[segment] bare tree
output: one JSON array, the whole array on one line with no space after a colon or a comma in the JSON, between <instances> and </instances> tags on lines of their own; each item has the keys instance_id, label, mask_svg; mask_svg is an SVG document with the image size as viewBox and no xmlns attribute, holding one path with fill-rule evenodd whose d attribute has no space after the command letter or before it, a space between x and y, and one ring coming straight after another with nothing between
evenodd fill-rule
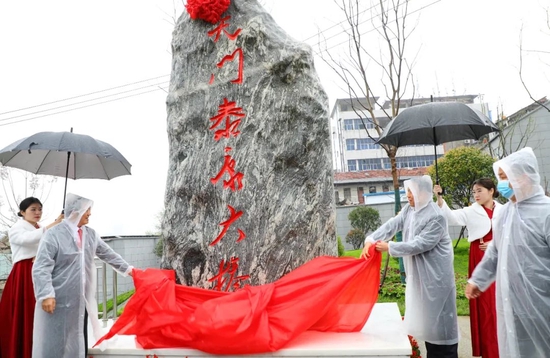
<instances>
[{"instance_id":1,"label":"bare tree","mask_svg":"<svg viewBox=\"0 0 550 358\"><path fill-rule=\"evenodd\" d=\"M523 26L520 31L519 52L519 76L522 84L527 93L532 100L536 103L543 107L550 112L550 106L546 103L540 100L537 100L533 95L526 82L523 71L524 67L524 56L527 54L535 54L539 56L541 61L550 67L550 63L546 62L542 57L546 57L550 55L550 51L546 50L536 49L524 49L523 42ZM546 17L546 21L545 25L548 32L546 33L550 38L550 11L547 7L545 10Z\"/></svg>"},{"instance_id":2,"label":"bare tree","mask_svg":"<svg viewBox=\"0 0 550 358\"><path fill-rule=\"evenodd\" d=\"M500 130L490 141L481 140L485 143L487 150L492 157L501 159L523 148L528 144L534 149L542 143L529 143L529 142L537 126L533 117L525 118L521 118L541 104L539 103L548 104L547 98L543 98L529 106L515 113L509 117L505 117L501 112L496 114L498 119L496 123Z\"/></svg>"},{"instance_id":3,"label":"bare tree","mask_svg":"<svg viewBox=\"0 0 550 358\"><path fill-rule=\"evenodd\" d=\"M31 196L39 198L43 204L47 202L53 185L57 181L57 177L45 176L39 176L26 172L15 169L0 166L0 180L1 184L0 193L0 245L4 251L9 248L9 242L7 236L8 229L18 220L19 203L25 198Z\"/></svg>"},{"instance_id":4,"label":"bare tree","mask_svg":"<svg viewBox=\"0 0 550 358\"><path fill-rule=\"evenodd\" d=\"M339 56L330 51L326 41L320 38L322 58L341 79L349 96L352 109L362 121L369 137L375 141L381 135L385 126L399 114L402 99L407 92L407 85L411 85L412 94L409 98L414 98L414 84L412 72L414 61L408 62L406 55L406 49L409 37L413 32L415 27L409 28L409 0L374 0L366 11L360 9L369 3L362 0L334 0L345 15L345 26L344 31L348 38L347 51ZM397 147L381 144L390 161L395 198L395 213L400 211L399 175L396 161ZM364 36L370 31L376 31L381 46L364 41ZM382 106L375 91L383 91L390 106ZM369 132L366 123L373 123L376 134ZM385 115L382 119L378 117L376 109L381 109ZM370 25L367 31L363 28L365 24Z\"/></svg>"}]
</instances>

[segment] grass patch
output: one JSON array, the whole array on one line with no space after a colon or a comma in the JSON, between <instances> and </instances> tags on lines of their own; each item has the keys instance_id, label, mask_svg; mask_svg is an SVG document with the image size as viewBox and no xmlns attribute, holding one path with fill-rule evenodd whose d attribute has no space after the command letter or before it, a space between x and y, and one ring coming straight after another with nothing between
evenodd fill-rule
<instances>
[{"instance_id":1,"label":"grass patch","mask_svg":"<svg viewBox=\"0 0 550 358\"><path fill-rule=\"evenodd\" d=\"M460 317L469 315L469 303L464 294L464 290L467 282L469 254L469 244L466 239L461 239L454 251L454 263L455 277L457 292L457 313ZM405 305L404 301L405 285L401 285L398 260L398 258L390 257L388 270L384 284L380 290L377 302L397 302L402 315L404 314ZM356 250L346 251L343 256L354 257L359 258L362 249ZM387 253L383 253L381 273L382 273L386 260ZM453 240L453 248L457 241Z\"/></svg>"},{"instance_id":2,"label":"grass patch","mask_svg":"<svg viewBox=\"0 0 550 358\"><path fill-rule=\"evenodd\" d=\"M134 294L135 290L133 289L129 291L121 294L117 296L117 307L126 301ZM113 299L109 299L106 304L107 312L108 315L113 309ZM98 304L98 312L100 316L103 314L103 303L99 303L101 304ZM123 310L123 307L121 307L117 309L117 317L118 315L119 317Z\"/></svg>"}]
</instances>

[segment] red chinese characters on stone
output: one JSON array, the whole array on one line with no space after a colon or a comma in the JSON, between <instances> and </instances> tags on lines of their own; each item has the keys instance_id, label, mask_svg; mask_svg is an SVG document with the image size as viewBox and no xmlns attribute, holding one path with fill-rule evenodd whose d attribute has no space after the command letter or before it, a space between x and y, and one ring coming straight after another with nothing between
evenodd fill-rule
<instances>
[{"instance_id":1,"label":"red chinese characters on stone","mask_svg":"<svg viewBox=\"0 0 550 358\"><path fill-rule=\"evenodd\" d=\"M240 190L243 188L242 179L244 178L244 174L240 172L236 172L235 169L236 162L231 155L227 154L224 157L224 163L221 169L215 177L210 179L211 183L216 184L222 177L226 172L229 176L229 179L223 181L223 188L225 189L229 188L233 191ZM226 153L233 149L230 147L226 147L225 150Z\"/></svg>"},{"instance_id":2,"label":"red chinese characters on stone","mask_svg":"<svg viewBox=\"0 0 550 358\"><path fill-rule=\"evenodd\" d=\"M231 257L230 261L226 263L224 259L221 260L218 274L208 280L210 282L216 282L214 289L219 291L223 291L227 292L231 288L234 290L238 290L241 286L242 281L246 280L251 276L245 275L237 276L237 272L239 265L239 258L235 257Z\"/></svg>"},{"instance_id":3,"label":"red chinese characters on stone","mask_svg":"<svg viewBox=\"0 0 550 358\"><path fill-rule=\"evenodd\" d=\"M243 80L243 76L244 56L242 48L237 48L232 54L224 56L220 62L216 64L218 68L222 68L226 62L233 61L238 54L238 74L237 78L230 81L233 83L242 84ZM242 30L239 27L234 33L230 33L225 29L230 25L225 22L231 18L229 16L222 19L219 25L214 29L208 32L208 36L210 37L214 36L214 42L218 41L222 33L222 32L232 41L236 39ZM212 84L214 81L214 74L211 74L209 84Z\"/></svg>"},{"instance_id":4,"label":"red chinese characters on stone","mask_svg":"<svg viewBox=\"0 0 550 358\"><path fill-rule=\"evenodd\" d=\"M226 62L230 61L231 62L232 62L238 54L239 59L238 66L238 74L237 78L230 81L231 83L242 84L243 82L243 67L244 65L243 52L241 48L237 48L231 55L227 55L222 58L222 59L217 65L218 68L222 68ZM213 81L213 77L211 77L211 82Z\"/></svg>"},{"instance_id":5,"label":"red chinese characters on stone","mask_svg":"<svg viewBox=\"0 0 550 358\"><path fill-rule=\"evenodd\" d=\"M223 122L225 122L225 128L216 130L214 134L214 139L217 141L223 137L224 138L236 137L241 133L237 129L242 119L247 115L242 112L242 107L236 107L236 102L233 101L231 102L224 98L223 103L219 105L219 109L217 115L210 118L211 121L214 122L209 129L212 130L217 128ZM233 116L236 120L231 120Z\"/></svg>"},{"instance_id":6,"label":"red chinese characters on stone","mask_svg":"<svg viewBox=\"0 0 550 358\"><path fill-rule=\"evenodd\" d=\"M208 36L210 37L215 36L213 41L216 42L218 41L222 33L222 32L226 35L228 39L232 41L236 39L240 33L241 32L241 28L239 28L233 33L232 34L225 30L229 25L229 24L225 22L230 19L230 16L229 16L222 19L221 20L218 26L214 29L208 32Z\"/></svg>"},{"instance_id":7,"label":"red chinese characters on stone","mask_svg":"<svg viewBox=\"0 0 550 358\"><path fill-rule=\"evenodd\" d=\"M217 244L224 237L228 230L231 225L243 215L243 211L236 211L232 206L228 205L228 208L230 212L230 218L218 225L223 226L222 230L216 238L216 239L209 244L209 246L213 246ZM243 241L246 236L244 232L240 229L237 229L238 233L239 233L239 237L236 242Z\"/></svg>"}]
</instances>

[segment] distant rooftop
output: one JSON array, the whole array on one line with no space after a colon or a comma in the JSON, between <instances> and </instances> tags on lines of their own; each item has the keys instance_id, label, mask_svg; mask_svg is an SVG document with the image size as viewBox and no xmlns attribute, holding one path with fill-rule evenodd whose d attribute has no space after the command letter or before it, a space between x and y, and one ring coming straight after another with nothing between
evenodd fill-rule
<instances>
[{"instance_id":1,"label":"distant rooftop","mask_svg":"<svg viewBox=\"0 0 550 358\"><path fill-rule=\"evenodd\" d=\"M336 101L331 113L332 118L338 107L343 107L342 111L353 110L346 108L354 106L356 110L366 110L369 106L366 96L360 98L338 98ZM460 95L458 96L447 96L433 97L433 102L458 102L468 104L474 103L474 101L479 95ZM419 98L400 99L400 108L406 108L417 105L432 102L432 97L421 97ZM381 107L384 109L390 109L391 104L391 100L385 100ZM375 110L375 103L381 98L377 97L370 97L370 104Z\"/></svg>"},{"instance_id":2,"label":"distant rooftop","mask_svg":"<svg viewBox=\"0 0 550 358\"><path fill-rule=\"evenodd\" d=\"M337 184L353 183L368 182L380 182L390 180L392 179L391 170L373 170L363 171L341 172L336 172L334 175L334 183ZM407 179L427 174L427 170L426 166L421 168L409 169L398 169L399 176L401 180Z\"/></svg>"},{"instance_id":3,"label":"distant rooftop","mask_svg":"<svg viewBox=\"0 0 550 358\"><path fill-rule=\"evenodd\" d=\"M433 102L458 102L466 104L470 104L474 102L478 95L461 95L459 96L453 96L433 97ZM432 102L432 97L425 98L427 97L423 97L421 98L405 99L401 99L400 104L400 108L406 108L411 107L417 105L424 104ZM391 105L391 101L388 100L384 102L382 107L385 109L389 109Z\"/></svg>"}]
</instances>

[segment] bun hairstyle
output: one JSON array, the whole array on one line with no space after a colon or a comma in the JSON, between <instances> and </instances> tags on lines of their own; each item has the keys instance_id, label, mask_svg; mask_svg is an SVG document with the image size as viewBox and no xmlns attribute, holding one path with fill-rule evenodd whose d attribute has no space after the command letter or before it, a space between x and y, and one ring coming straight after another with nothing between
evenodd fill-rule
<instances>
[{"instance_id":1,"label":"bun hairstyle","mask_svg":"<svg viewBox=\"0 0 550 358\"><path fill-rule=\"evenodd\" d=\"M16 214L20 217L22 217L22 216L21 212L25 212L31 205L36 203L40 205L42 208L42 204L41 201L37 198L33 197L29 197L20 202L19 209L20 211Z\"/></svg>"},{"instance_id":2,"label":"bun hairstyle","mask_svg":"<svg viewBox=\"0 0 550 358\"><path fill-rule=\"evenodd\" d=\"M493 189L493 198L497 198L499 197L499 193L493 180L489 178L482 178L475 180L472 185L472 186L477 185L481 186L489 190Z\"/></svg>"}]
</instances>

